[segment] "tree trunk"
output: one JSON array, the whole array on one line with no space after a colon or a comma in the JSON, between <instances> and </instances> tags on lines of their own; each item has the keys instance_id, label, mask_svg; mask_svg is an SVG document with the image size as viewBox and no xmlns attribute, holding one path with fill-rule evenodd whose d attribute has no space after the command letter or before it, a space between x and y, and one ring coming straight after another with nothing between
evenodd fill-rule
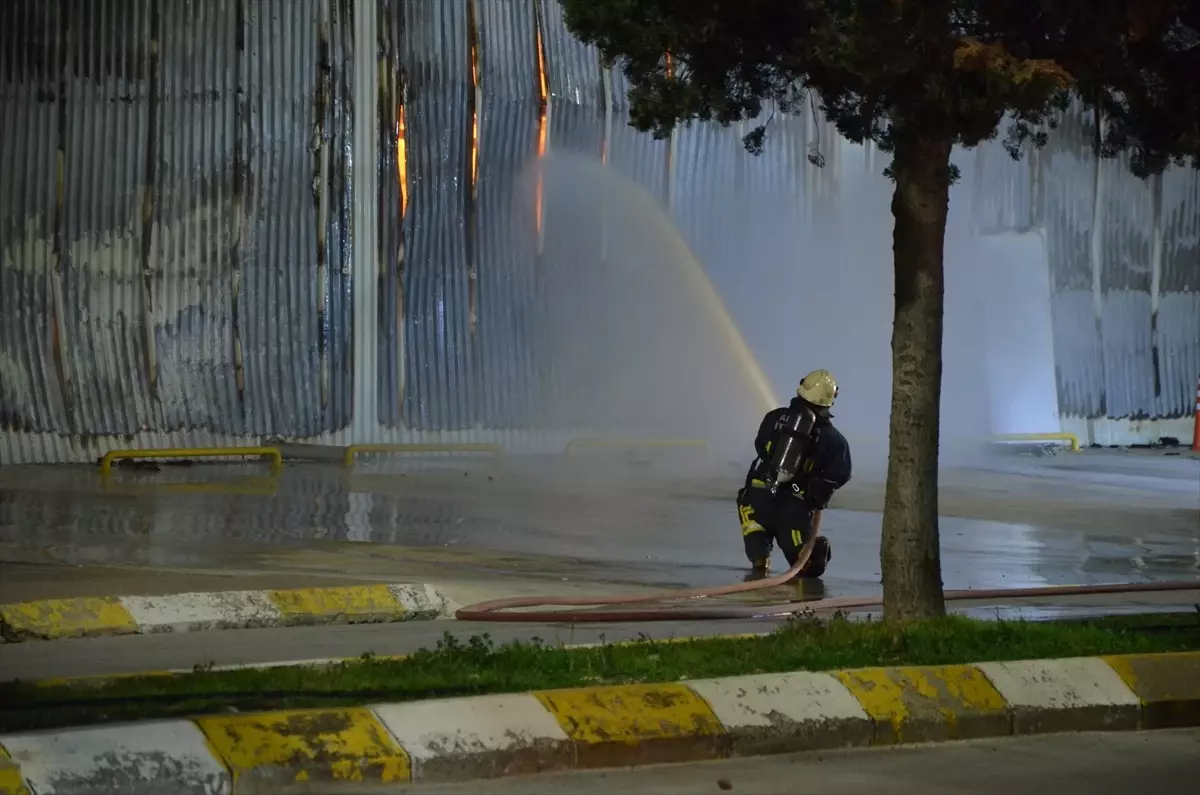
<instances>
[{"instance_id":1,"label":"tree trunk","mask_svg":"<svg viewBox=\"0 0 1200 795\"><path fill-rule=\"evenodd\" d=\"M892 393L888 468L881 549L881 564L885 618L890 621L944 615L945 608L940 559L938 519L938 461L944 297L943 255L949 196L951 142L900 134L894 149L892 169L895 187L892 205L895 288L895 309L892 342Z\"/></svg>"}]
</instances>

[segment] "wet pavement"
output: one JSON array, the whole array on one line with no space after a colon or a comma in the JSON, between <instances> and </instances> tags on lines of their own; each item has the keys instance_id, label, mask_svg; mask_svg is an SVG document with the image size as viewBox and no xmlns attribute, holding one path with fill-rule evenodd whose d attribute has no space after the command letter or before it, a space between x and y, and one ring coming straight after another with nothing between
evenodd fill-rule
<instances>
[{"instance_id":1,"label":"wet pavement","mask_svg":"<svg viewBox=\"0 0 1200 795\"><path fill-rule=\"evenodd\" d=\"M654 587L713 586L738 581L746 571L731 493L741 484L738 469L663 472L652 460L612 468L533 459L470 462L434 459L369 463L350 471L334 465L289 465L276 477L257 465L164 466L160 471L120 470L104 481L91 468L6 468L0 471L0 562L41 565L10 571L0 588L0 601L66 594L82 578L54 565L126 566L127 579L146 567L189 575L298 576L494 583L500 596L508 583L519 582L523 593L561 583ZM941 530L944 585L952 589L1200 579L1200 460L1180 458L1084 454L1040 459L1005 457L943 473ZM866 467L826 513L822 529L831 537L835 556L823 584L826 597L878 593L881 485Z\"/></svg>"},{"instance_id":2,"label":"wet pavement","mask_svg":"<svg viewBox=\"0 0 1200 795\"><path fill-rule=\"evenodd\" d=\"M289 465L275 478L259 465L164 467L159 471L121 470L105 481L88 468L5 468L0 471L0 602L49 597L396 581L433 582L462 604L505 596L565 593L612 594L667 587L726 585L746 574L732 497L741 480L738 468L665 469L652 461L602 468L559 460L514 459L477 463L455 460L368 462L350 471L334 465ZM947 589L1180 580L1200 582L1200 460L1112 453L1042 458L1005 457L943 471L940 491L943 573ZM7 677L71 676L224 664L404 653L435 643L447 629L465 637L486 631L498 640L536 637L565 643L767 630L771 623L739 621L577 626L446 623L240 631L0 645L0 667ZM854 482L839 494L822 527L834 541L834 559L824 581L763 592L751 598L768 601L879 594L880 471L861 466ZM1069 614L1188 609L1200 599L1200 590L1173 594L1008 601L969 605L972 614L1041 617Z\"/></svg>"}]
</instances>

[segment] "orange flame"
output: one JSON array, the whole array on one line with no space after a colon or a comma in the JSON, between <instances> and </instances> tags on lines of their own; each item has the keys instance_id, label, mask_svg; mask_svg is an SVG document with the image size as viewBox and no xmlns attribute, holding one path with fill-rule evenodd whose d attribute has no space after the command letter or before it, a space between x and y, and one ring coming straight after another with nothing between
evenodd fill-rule
<instances>
[{"instance_id":1,"label":"orange flame","mask_svg":"<svg viewBox=\"0 0 1200 795\"><path fill-rule=\"evenodd\" d=\"M400 197L400 205L399 210L401 218L405 216L408 198L407 159L406 161L406 134L404 105L400 104L397 109L396 157L398 182Z\"/></svg>"},{"instance_id":2,"label":"orange flame","mask_svg":"<svg viewBox=\"0 0 1200 795\"><path fill-rule=\"evenodd\" d=\"M478 179L479 161L479 127L480 129L478 102L472 104L472 120L470 162L470 188L473 194ZM480 81L477 45L473 36L470 46L470 60L472 87L477 100L479 89Z\"/></svg>"},{"instance_id":3,"label":"orange flame","mask_svg":"<svg viewBox=\"0 0 1200 795\"><path fill-rule=\"evenodd\" d=\"M543 42L540 27L536 32L536 42L539 89L539 97L544 108L548 100L549 91L544 42Z\"/></svg>"},{"instance_id":4,"label":"orange flame","mask_svg":"<svg viewBox=\"0 0 1200 795\"><path fill-rule=\"evenodd\" d=\"M536 45L539 97L539 110L537 152L537 156L540 160L547 152L548 136L548 114L549 88L544 44L539 26L536 30ZM541 244L541 237L544 219L543 206L543 179L539 171L537 178L535 199L536 227L539 238L539 249Z\"/></svg>"}]
</instances>

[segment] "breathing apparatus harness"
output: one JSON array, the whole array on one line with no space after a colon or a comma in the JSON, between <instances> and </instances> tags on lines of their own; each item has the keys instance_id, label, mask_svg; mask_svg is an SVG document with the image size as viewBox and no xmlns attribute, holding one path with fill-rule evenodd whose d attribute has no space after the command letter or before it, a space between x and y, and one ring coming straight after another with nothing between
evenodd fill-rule
<instances>
[{"instance_id":1,"label":"breathing apparatus harness","mask_svg":"<svg viewBox=\"0 0 1200 795\"><path fill-rule=\"evenodd\" d=\"M759 459L751 468L745 488L755 487L754 480L758 479L774 498L782 490L791 492L792 496L803 499L815 510L821 510L826 506L836 488L833 483L824 479L809 477L821 429L816 408L804 401L794 401L776 423L772 439L768 446L769 459ZM758 478L754 477L762 468L760 463L766 463L766 470Z\"/></svg>"},{"instance_id":2,"label":"breathing apparatus harness","mask_svg":"<svg viewBox=\"0 0 1200 795\"><path fill-rule=\"evenodd\" d=\"M794 480L802 471L816 445L816 438L819 431L816 427L817 414L808 404L794 400L787 413L780 417L776 423L772 440L770 444L768 466L763 479L771 495L775 496L781 487L792 486L793 492L799 492L800 484Z\"/></svg>"}]
</instances>

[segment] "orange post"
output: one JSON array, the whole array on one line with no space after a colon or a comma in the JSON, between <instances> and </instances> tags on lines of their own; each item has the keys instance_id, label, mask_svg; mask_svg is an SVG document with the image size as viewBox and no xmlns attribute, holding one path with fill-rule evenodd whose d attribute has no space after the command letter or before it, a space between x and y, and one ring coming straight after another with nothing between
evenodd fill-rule
<instances>
[{"instance_id":1,"label":"orange post","mask_svg":"<svg viewBox=\"0 0 1200 795\"><path fill-rule=\"evenodd\" d=\"M1194 410L1194 426L1192 448L1192 452L1200 452L1200 379L1198 377L1196 399Z\"/></svg>"}]
</instances>

